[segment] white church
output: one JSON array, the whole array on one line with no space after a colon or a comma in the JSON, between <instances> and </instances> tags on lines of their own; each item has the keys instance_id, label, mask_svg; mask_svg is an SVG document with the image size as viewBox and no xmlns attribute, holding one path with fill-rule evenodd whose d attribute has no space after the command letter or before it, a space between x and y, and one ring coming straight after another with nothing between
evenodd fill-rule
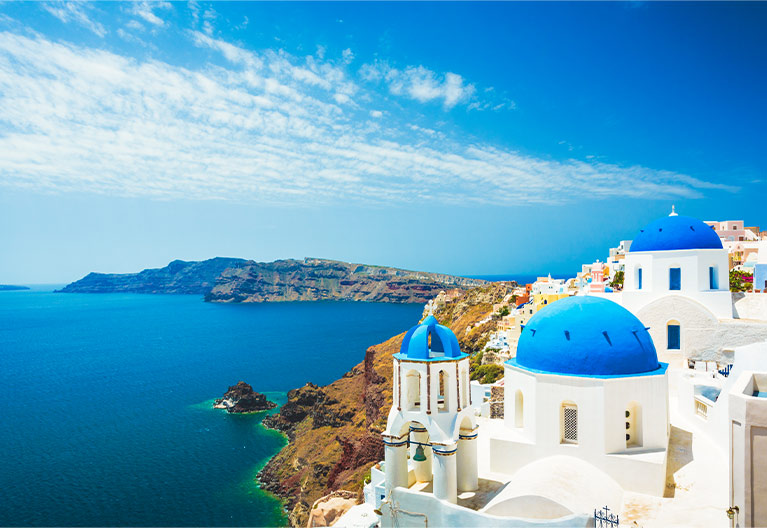
<instances>
[{"instance_id":1,"label":"white church","mask_svg":"<svg viewBox=\"0 0 767 528\"><path fill-rule=\"evenodd\" d=\"M592 282L588 294L601 296L617 302L632 312L648 327L661 357L673 364L687 359L717 361L721 363L731 363L734 348L767 339L767 295L733 295L729 289L728 254L715 230L710 226L695 218L678 215L673 211L670 215L652 222L638 233L625 256L624 288L622 292L599 293Z\"/></svg>"},{"instance_id":2,"label":"white church","mask_svg":"<svg viewBox=\"0 0 767 528\"><path fill-rule=\"evenodd\" d=\"M335 525L352 527L355 508L370 508L372 524L384 526L595 526L607 519L605 526L767 526L767 305L757 293L735 298L729 291L727 255L715 233L704 222L674 214L648 225L635 239L625 260L625 291L572 296L550 304L535 314L521 332L516 357L505 362L503 419L481 415L483 388L469 381L469 356L461 351L454 333L431 316L405 334L400 352L393 357L393 402L384 434L385 460L371 468L371 482L365 486L366 505L355 507ZM695 370L686 360L697 359Z\"/></svg>"}]
</instances>

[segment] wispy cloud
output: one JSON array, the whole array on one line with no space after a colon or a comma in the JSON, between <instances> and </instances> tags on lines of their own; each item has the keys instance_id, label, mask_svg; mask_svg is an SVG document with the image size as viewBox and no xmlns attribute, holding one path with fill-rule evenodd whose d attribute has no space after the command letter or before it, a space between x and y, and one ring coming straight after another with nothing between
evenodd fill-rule
<instances>
[{"instance_id":1,"label":"wispy cloud","mask_svg":"<svg viewBox=\"0 0 767 528\"><path fill-rule=\"evenodd\" d=\"M373 82L383 82L387 84L390 92L395 95L402 95L421 102L427 102L435 100L441 101L445 109L450 109L460 103L468 103L476 91L473 84L467 84L460 75L453 73L438 74L422 66L408 67L402 70L392 67L388 63L379 61L371 64L366 64L361 67L360 74L363 79Z\"/></svg>"},{"instance_id":2,"label":"wispy cloud","mask_svg":"<svg viewBox=\"0 0 767 528\"><path fill-rule=\"evenodd\" d=\"M702 189L726 188L681 174L635 166L625 167L600 162L546 160L488 144L470 143L400 120L374 93L355 83L342 58L296 57L281 51L254 52L199 32L188 33L192 42L222 57L195 70L151 59L140 60L101 50L6 32L0 34L0 153L0 185L51 191L81 191L126 196L232 200L253 203L313 204L346 201L371 204L429 200L452 204L488 203L501 204L558 203L582 197L632 196L645 198L698 197ZM439 99L444 104L458 104L469 85L462 80L420 72L404 75L402 90L416 97ZM415 80L426 86L416 89Z\"/></svg>"},{"instance_id":3,"label":"wispy cloud","mask_svg":"<svg viewBox=\"0 0 767 528\"><path fill-rule=\"evenodd\" d=\"M157 10L167 10L171 8L171 3L164 1L137 1L132 3L131 11L134 15L138 16L148 23L152 25L160 27L165 26L165 21L154 12Z\"/></svg>"},{"instance_id":4,"label":"wispy cloud","mask_svg":"<svg viewBox=\"0 0 767 528\"><path fill-rule=\"evenodd\" d=\"M84 2L70 1L62 1L53 3L45 3L41 6L49 13L65 23L76 23L83 26L97 35L103 38L107 33L106 27L92 19L89 15L89 11L92 9L92 5Z\"/></svg>"}]
</instances>

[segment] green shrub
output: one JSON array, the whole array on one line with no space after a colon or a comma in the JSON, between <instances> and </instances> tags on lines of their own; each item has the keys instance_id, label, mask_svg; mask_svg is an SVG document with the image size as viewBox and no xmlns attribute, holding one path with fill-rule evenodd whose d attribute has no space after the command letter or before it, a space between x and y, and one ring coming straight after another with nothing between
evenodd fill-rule
<instances>
[{"instance_id":1,"label":"green shrub","mask_svg":"<svg viewBox=\"0 0 767 528\"><path fill-rule=\"evenodd\" d=\"M753 274L742 271L732 270L729 274L730 291L739 292L751 291L753 287Z\"/></svg>"},{"instance_id":2,"label":"green shrub","mask_svg":"<svg viewBox=\"0 0 767 528\"><path fill-rule=\"evenodd\" d=\"M486 365L479 365L472 373L471 378L472 380L476 379L483 384L493 383L503 377L504 369L502 365L494 364L490 364Z\"/></svg>"}]
</instances>

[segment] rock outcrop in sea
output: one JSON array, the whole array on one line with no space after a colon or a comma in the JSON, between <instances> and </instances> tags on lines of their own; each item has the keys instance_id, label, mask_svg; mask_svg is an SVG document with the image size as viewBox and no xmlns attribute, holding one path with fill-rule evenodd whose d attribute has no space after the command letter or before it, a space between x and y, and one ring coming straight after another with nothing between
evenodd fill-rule
<instances>
[{"instance_id":1,"label":"rock outcrop in sea","mask_svg":"<svg viewBox=\"0 0 767 528\"><path fill-rule=\"evenodd\" d=\"M230 386L228 390L222 398L214 400L214 408L225 409L229 413L244 413L257 412L274 408L276 404L268 400L265 395L257 392L253 390L252 386L240 380L236 385Z\"/></svg>"},{"instance_id":2,"label":"rock outcrop in sea","mask_svg":"<svg viewBox=\"0 0 767 528\"><path fill-rule=\"evenodd\" d=\"M370 465L383 459L384 450L380 434L384 429L392 399L392 354L398 352L404 333L367 349L363 362L354 367L340 379L324 387L309 383L288 393L288 400L277 413L265 418L263 425L284 431L290 441L259 473L261 487L283 497L290 512L289 519L292 526L306 526L313 505L316 500L334 491L343 490L360 493ZM469 290L437 305L435 314L441 323L451 327L458 337L462 350L471 353L480 351L496 326L492 322L467 330L492 312L492 306L512 290L509 283L494 283Z\"/></svg>"}]
</instances>

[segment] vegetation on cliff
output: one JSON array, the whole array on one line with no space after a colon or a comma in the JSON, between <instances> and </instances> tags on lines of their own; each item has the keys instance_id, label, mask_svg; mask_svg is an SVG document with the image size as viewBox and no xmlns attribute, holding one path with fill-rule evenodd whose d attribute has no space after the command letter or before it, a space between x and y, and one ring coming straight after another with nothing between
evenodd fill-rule
<instances>
[{"instance_id":1,"label":"vegetation on cliff","mask_svg":"<svg viewBox=\"0 0 767 528\"><path fill-rule=\"evenodd\" d=\"M287 402L280 411L264 420L264 425L285 431L290 443L269 462L259 475L262 487L284 497L290 510L290 521L293 526L305 526L312 502L330 492L340 489L360 491L370 466L384 457L380 433L384 430L392 400L392 354L398 352L404 333L367 349L363 361L330 385L319 387L311 383L289 392ZM511 289L506 283L493 283L463 292L454 300L438 304L435 315L440 322L450 327L456 333L463 351L471 353L479 351L488 338L487 333L496 327L489 323L467 330L492 313L492 304L499 302Z\"/></svg>"}]
</instances>

